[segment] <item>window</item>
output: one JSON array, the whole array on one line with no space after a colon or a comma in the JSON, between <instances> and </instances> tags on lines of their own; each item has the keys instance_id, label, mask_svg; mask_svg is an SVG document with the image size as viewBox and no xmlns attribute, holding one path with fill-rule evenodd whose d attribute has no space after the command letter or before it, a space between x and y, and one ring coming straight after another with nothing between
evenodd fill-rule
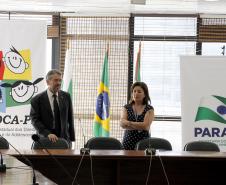
<instances>
[{"instance_id":1,"label":"window","mask_svg":"<svg viewBox=\"0 0 226 185\"><path fill-rule=\"evenodd\" d=\"M163 137L170 141L174 150L181 150L181 121L180 123L181 111L180 86L180 55L195 55L196 51L196 32L197 22L196 17L150 17L139 15L138 17L134 17L134 53L133 60L135 65L139 44L141 41L141 80L145 82L148 85L153 106L155 110L155 116L156 120L152 123L151 130L151 135L154 137Z\"/></svg>"},{"instance_id":2,"label":"window","mask_svg":"<svg viewBox=\"0 0 226 185\"><path fill-rule=\"evenodd\" d=\"M152 103L155 108L155 114L158 116L181 116L180 97L180 55L194 55L196 47L195 37L196 35L196 18L192 17L135 17L134 34L135 41L134 44L134 60L135 62L140 40L142 44L141 55L141 80L147 83L150 90L150 94L152 99ZM193 37L193 41L186 41L192 39Z\"/></svg>"},{"instance_id":3,"label":"window","mask_svg":"<svg viewBox=\"0 0 226 185\"><path fill-rule=\"evenodd\" d=\"M212 56L225 55L226 53L225 51L226 43L216 43L210 42L212 43L204 42L206 43L202 43L202 55L208 55Z\"/></svg>"},{"instance_id":4,"label":"window","mask_svg":"<svg viewBox=\"0 0 226 185\"><path fill-rule=\"evenodd\" d=\"M109 52L109 58L108 62L109 66L110 102L110 136L120 140L123 134L123 130L119 124L120 115L123 105L127 102L128 56L129 34L129 17L71 17L66 18L67 28L66 34L60 38L70 39L72 55L71 54L73 65L73 101L75 117L75 122L76 142L75 148L81 148L87 140L93 136L94 117L97 95L97 91L101 78L102 69L104 61L104 57L108 42L110 47Z\"/></svg>"},{"instance_id":5,"label":"window","mask_svg":"<svg viewBox=\"0 0 226 185\"><path fill-rule=\"evenodd\" d=\"M195 42L157 41L142 41L141 58L141 78L148 86L150 91L150 95L152 100L152 104L155 108L155 114L162 116L181 116L180 91L180 55L193 55L195 51ZM139 42L136 40L134 50L138 52Z\"/></svg>"}]
</instances>

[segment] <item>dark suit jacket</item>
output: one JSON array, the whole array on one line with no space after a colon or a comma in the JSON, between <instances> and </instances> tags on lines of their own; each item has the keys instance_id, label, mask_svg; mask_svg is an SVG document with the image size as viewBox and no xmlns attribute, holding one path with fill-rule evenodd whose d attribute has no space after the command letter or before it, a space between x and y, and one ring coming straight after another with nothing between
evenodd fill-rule
<instances>
[{"instance_id":1,"label":"dark suit jacket","mask_svg":"<svg viewBox=\"0 0 226 185\"><path fill-rule=\"evenodd\" d=\"M46 137L50 134L51 134L51 129L52 131L54 125L53 120L53 115L48 97L47 92L48 91L44 91L31 99L31 107L30 114L32 122L32 124L35 128L38 133L43 136ZM61 137L64 138L69 141L75 141L74 122L73 115L73 111L71 98L69 94L63 91L59 91L58 94L59 105L61 122Z\"/></svg>"}]
</instances>

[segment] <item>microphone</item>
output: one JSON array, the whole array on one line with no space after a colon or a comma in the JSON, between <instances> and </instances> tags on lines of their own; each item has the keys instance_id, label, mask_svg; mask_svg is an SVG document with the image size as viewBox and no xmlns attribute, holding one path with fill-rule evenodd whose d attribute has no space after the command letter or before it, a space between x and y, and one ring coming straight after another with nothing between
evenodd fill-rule
<instances>
[{"instance_id":1,"label":"microphone","mask_svg":"<svg viewBox=\"0 0 226 185\"><path fill-rule=\"evenodd\" d=\"M94 185L93 171L92 166L92 158L90 153L90 149L86 147L86 138L83 126L81 122L81 120L79 116L78 120L82 130L82 135L84 140L83 144L84 148L80 148L80 155L82 155L81 159L78 166L75 174L74 177L72 184L73 185L76 180L80 167L84 157L86 154L89 155L90 159L91 169L91 175L92 185Z\"/></svg>"},{"instance_id":2,"label":"microphone","mask_svg":"<svg viewBox=\"0 0 226 185\"><path fill-rule=\"evenodd\" d=\"M6 164L3 163L3 159L1 151L0 154L1 157L0 161L1 159L0 166L0 172L6 172Z\"/></svg>"},{"instance_id":3,"label":"microphone","mask_svg":"<svg viewBox=\"0 0 226 185\"><path fill-rule=\"evenodd\" d=\"M150 174L151 167L152 161L152 156L155 155L156 155L156 150L155 148L151 148L151 136L148 141L148 148L145 149L145 153L146 155L150 155L150 160L149 165L148 172L146 180L146 184L148 184L148 182ZM165 178L166 178L167 184L168 185L169 185L169 182L167 174L165 170L165 168L163 164L162 160L159 154L156 156L158 156L163 170Z\"/></svg>"},{"instance_id":4,"label":"microphone","mask_svg":"<svg viewBox=\"0 0 226 185\"><path fill-rule=\"evenodd\" d=\"M32 140L36 142L39 142L40 138L37 134L33 134L32 136Z\"/></svg>"},{"instance_id":5,"label":"microphone","mask_svg":"<svg viewBox=\"0 0 226 185\"><path fill-rule=\"evenodd\" d=\"M152 137L148 138L148 148L145 149L145 154L148 155L155 155L156 153L156 149L155 148L151 148L151 138Z\"/></svg>"},{"instance_id":6,"label":"microphone","mask_svg":"<svg viewBox=\"0 0 226 185\"><path fill-rule=\"evenodd\" d=\"M152 163L152 156L156 154L156 150L153 148L151 148L151 140L150 142L151 138L150 136L148 139L148 148L145 149L145 155L150 155L150 159L149 164L148 171L146 179L146 183L145 184L147 185L148 183L149 178L150 174L151 167Z\"/></svg>"},{"instance_id":7,"label":"microphone","mask_svg":"<svg viewBox=\"0 0 226 185\"><path fill-rule=\"evenodd\" d=\"M40 136L36 134L34 134L32 135L32 139L34 142L38 142L42 147L49 155L58 165L58 167L59 165L62 170L63 168L63 170L68 176L68 178L69 176L72 180L73 178L66 168L60 163L58 159L53 156L49 151L40 141Z\"/></svg>"},{"instance_id":8,"label":"microphone","mask_svg":"<svg viewBox=\"0 0 226 185\"><path fill-rule=\"evenodd\" d=\"M86 147L86 137L84 131L82 123L81 125L81 120L79 117L78 120L80 124L82 130L82 134L84 141L83 145L84 143L84 148L80 148L80 152L81 156L83 154L90 154L90 149Z\"/></svg>"},{"instance_id":9,"label":"microphone","mask_svg":"<svg viewBox=\"0 0 226 185\"><path fill-rule=\"evenodd\" d=\"M8 144L23 158L30 166L32 168L33 176L33 180L32 185L39 185L38 181L37 183L36 181L36 177L34 168L30 160L25 156L21 153L20 154L19 150L17 150L7 139ZM1 134L0 137L1 137L6 140Z\"/></svg>"},{"instance_id":10,"label":"microphone","mask_svg":"<svg viewBox=\"0 0 226 185\"><path fill-rule=\"evenodd\" d=\"M145 154L148 155L155 155L156 153L156 149L152 148L149 148L145 149Z\"/></svg>"}]
</instances>

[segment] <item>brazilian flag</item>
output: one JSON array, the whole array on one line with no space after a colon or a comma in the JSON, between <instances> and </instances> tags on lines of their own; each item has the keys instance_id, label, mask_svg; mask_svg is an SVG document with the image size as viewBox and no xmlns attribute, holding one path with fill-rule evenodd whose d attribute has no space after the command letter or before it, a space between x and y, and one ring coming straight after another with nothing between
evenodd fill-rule
<instances>
[{"instance_id":1,"label":"brazilian flag","mask_svg":"<svg viewBox=\"0 0 226 185\"><path fill-rule=\"evenodd\" d=\"M107 50L105 54L103 70L102 71L102 76L101 81L98 88L98 94L96 102L96 110L94 118L94 136L99 137L108 137L109 135L109 125L110 121L109 114L110 105L109 96L109 87L108 68L108 56L109 48L107 48Z\"/></svg>"}]
</instances>

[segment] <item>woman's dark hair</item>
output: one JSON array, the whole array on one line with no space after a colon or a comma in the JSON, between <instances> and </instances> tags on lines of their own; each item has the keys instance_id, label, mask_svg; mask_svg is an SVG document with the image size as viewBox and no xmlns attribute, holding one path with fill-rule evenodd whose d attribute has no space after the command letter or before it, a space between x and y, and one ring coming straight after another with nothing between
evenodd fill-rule
<instances>
[{"instance_id":1,"label":"woman's dark hair","mask_svg":"<svg viewBox=\"0 0 226 185\"><path fill-rule=\"evenodd\" d=\"M143 103L145 105L147 105L150 101L151 103L151 100L149 94L148 88L146 84L143 82L136 82L131 86L131 90L130 93L131 91L131 96L129 101L129 105L130 104L134 103L133 96L133 91L136 86L138 86L142 88L144 92L145 98L144 96Z\"/></svg>"}]
</instances>

